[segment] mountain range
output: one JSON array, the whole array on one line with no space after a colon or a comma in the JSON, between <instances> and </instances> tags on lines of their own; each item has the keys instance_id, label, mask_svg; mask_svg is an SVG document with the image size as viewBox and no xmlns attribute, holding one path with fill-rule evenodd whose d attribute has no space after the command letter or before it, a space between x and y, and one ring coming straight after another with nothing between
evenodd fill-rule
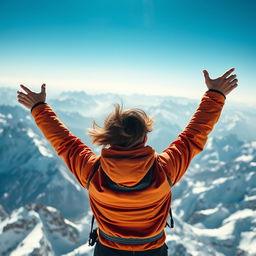
<instances>
[{"instance_id":1,"label":"mountain range","mask_svg":"<svg viewBox=\"0 0 256 256\"><path fill-rule=\"evenodd\" d=\"M92 250L87 243L91 215L87 193L75 179L36 126L29 111L16 102L16 91L9 88L0 88L0 255L51 255L88 256L92 255ZM235 105L227 101L219 121L210 135L203 151L193 159L184 177L173 189L173 201L172 206L175 224L175 229L166 229L169 255L186 256L190 255L243 256L256 256L256 160L255 109ZM82 91L60 92L59 97L46 100L58 116L77 137L99 154L101 149L92 145L86 133L94 120L100 125L108 113L113 110L113 103L123 103L125 107L140 107L155 118L154 130L149 134L148 144L153 146L158 153L164 150L186 126L201 101L167 96L127 95L101 94L92 96Z\"/></svg>"}]
</instances>

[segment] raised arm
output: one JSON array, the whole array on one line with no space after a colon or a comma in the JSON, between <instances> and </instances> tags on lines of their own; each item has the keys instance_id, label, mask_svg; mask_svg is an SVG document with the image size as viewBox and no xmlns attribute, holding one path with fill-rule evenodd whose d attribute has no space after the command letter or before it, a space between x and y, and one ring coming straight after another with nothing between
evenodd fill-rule
<instances>
[{"instance_id":1,"label":"raised arm","mask_svg":"<svg viewBox=\"0 0 256 256\"><path fill-rule=\"evenodd\" d=\"M236 75L229 76L235 69L230 69L217 79L210 79L208 72L204 69L205 82L209 90L203 95L201 102L191 120L182 133L179 134L177 139L168 146L159 156L159 160L173 185L174 185L179 181L186 171L191 161L195 155L202 151L207 140L209 134L213 129L219 118L226 99L226 95L232 91L237 85Z\"/></svg>"},{"instance_id":2,"label":"raised arm","mask_svg":"<svg viewBox=\"0 0 256 256\"><path fill-rule=\"evenodd\" d=\"M85 145L82 141L71 133L66 126L62 123L54 112L52 108L45 102L45 87L46 86L42 87L41 93L35 93L30 90L25 86L21 86L27 93L18 92L19 102L31 110L31 113L34 118L35 122L38 127L42 132L45 137L51 144L55 150L58 155L63 159L69 169L74 175L81 185L86 188L89 175L93 169L93 167L99 156L96 156L89 147Z\"/></svg>"}]
</instances>

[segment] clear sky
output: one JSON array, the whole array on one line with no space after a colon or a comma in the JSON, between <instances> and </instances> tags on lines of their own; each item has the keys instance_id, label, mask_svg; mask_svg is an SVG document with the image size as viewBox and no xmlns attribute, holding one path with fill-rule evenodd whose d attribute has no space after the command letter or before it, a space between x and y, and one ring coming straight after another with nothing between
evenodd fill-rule
<instances>
[{"instance_id":1,"label":"clear sky","mask_svg":"<svg viewBox=\"0 0 256 256\"><path fill-rule=\"evenodd\" d=\"M0 0L0 86L7 86L19 89L20 82L38 92L41 84L46 82L46 87L49 94L57 94L62 90L84 90L90 93L106 92L159 94L199 98L206 90L202 70L207 69L213 78L220 75L229 68L235 67L239 82L239 87L228 96L231 100L248 102L256 105L256 86L255 82L256 64L256 1L250 0L245 1L239 0L193 0L77 0Z\"/></svg>"}]
</instances>

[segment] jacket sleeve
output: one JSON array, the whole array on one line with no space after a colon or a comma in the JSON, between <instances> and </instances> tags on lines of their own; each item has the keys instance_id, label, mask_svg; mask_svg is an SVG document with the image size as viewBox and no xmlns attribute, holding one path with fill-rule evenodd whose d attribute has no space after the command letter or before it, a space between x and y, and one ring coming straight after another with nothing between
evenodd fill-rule
<instances>
[{"instance_id":1,"label":"jacket sleeve","mask_svg":"<svg viewBox=\"0 0 256 256\"><path fill-rule=\"evenodd\" d=\"M73 174L81 185L86 188L89 176L93 170L93 167L99 157L94 154L91 149L87 146L78 138L73 135L68 129L59 119L50 106L46 103L35 106L31 109L31 113L34 118L36 124L42 132L45 137L51 144L55 150L58 156L60 156L64 161L69 169Z\"/></svg>"},{"instance_id":2,"label":"jacket sleeve","mask_svg":"<svg viewBox=\"0 0 256 256\"><path fill-rule=\"evenodd\" d=\"M207 91L203 96L201 102L189 123L184 130L184 131L179 134L177 139L168 146L162 153L158 155L158 160L163 168L166 172L167 176L173 185L174 185L179 181L186 171L193 157L197 154L202 151L207 140L208 134L212 131L214 126L217 122L220 116L223 107L225 102L225 97L218 92L214 91Z\"/></svg>"}]
</instances>

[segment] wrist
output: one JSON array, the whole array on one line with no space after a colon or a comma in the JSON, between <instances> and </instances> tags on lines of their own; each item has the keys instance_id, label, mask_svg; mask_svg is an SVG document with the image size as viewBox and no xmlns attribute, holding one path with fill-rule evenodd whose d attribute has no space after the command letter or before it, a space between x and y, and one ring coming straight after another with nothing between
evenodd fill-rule
<instances>
[{"instance_id":1,"label":"wrist","mask_svg":"<svg viewBox=\"0 0 256 256\"><path fill-rule=\"evenodd\" d=\"M41 101L36 103L32 106L31 111L31 113L33 109L37 106L42 104L46 104L46 102Z\"/></svg>"},{"instance_id":2,"label":"wrist","mask_svg":"<svg viewBox=\"0 0 256 256\"><path fill-rule=\"evenodd\" d=\"M225 100L226 99L226 95L222 92L216 89L210 89L207 91L213 91L219 93L224 96Z\"/></svg>"}]
</instances>

